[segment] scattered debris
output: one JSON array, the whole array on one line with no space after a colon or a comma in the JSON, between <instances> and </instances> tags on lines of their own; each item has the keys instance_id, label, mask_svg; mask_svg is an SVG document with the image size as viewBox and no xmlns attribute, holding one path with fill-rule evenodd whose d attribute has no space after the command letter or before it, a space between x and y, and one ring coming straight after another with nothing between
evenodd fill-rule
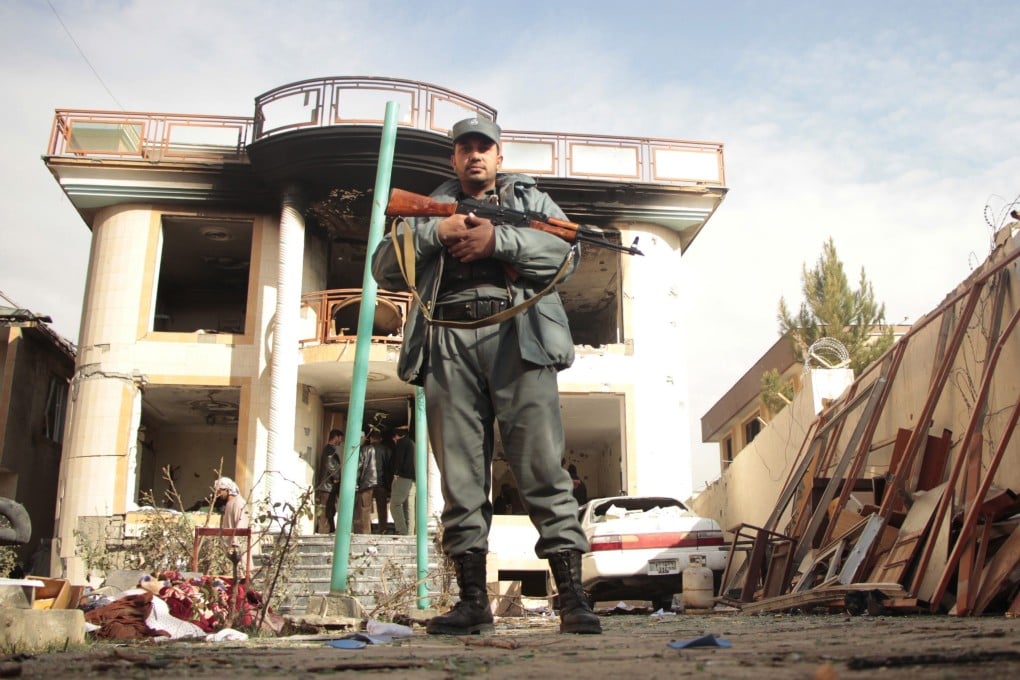
<instances>
[{"instance_id":1,"label":"scattered debris","mask_svg":"<svg viewBox=\"0 0 1020 680\"><path fill-rule=\"evenodd\" d=\"M870 657L852 657L847 662L848 670L861 670L909 666L971 664L1004 661L1020 661L1020 651L1011 650L975 652L971 651Z\"/></svg>"},{"instance_id":2,"label":"scattered debris","mask_svg":"<svg viewBox=\"0 0 1020 680\"><path fill-rule=\"evenodd\" d=\"M546 647L560 643L562 638L554 638L543 642L525 643L513 639L487 636L463 636L456 638L467 646L491 647L514 650L521 649Z\"/></svg>"},{"instance_id":3,"label":"scattered debris","mask_svg":"<svg viewBox=\"0 0 1020 680\"><path fill-rule=\"evenodd\" d=\"M718 638L712 634L707 634L697 638L686 640L675 640L667 643L667 646L674 649L682 649L698 647L718 647L727 648L732 647L732 643L722 638Z\"/></svg>"}]
</instances>

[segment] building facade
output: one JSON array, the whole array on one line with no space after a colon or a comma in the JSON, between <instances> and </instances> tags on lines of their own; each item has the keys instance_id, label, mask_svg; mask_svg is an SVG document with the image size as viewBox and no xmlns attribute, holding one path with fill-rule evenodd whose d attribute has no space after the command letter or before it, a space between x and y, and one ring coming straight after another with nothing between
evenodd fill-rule
<instances>
[{"instance_id":1,"label":"building facade","mask_svg":"<svg viewBox=\"0 0 1020 680\"><path fill-rule=\"evenodd\" d=\"M816 415L827 402L838 397L854 378L852 370L846 367L849 363L849 356L841 345L819 346L815 359L806 363L798 353L789 334L784 334L754 363L701 418L702 442L718 444L721 473L725 472L739 454L750 445L775 416L761 401L763 375L774 369L778 372L782 380L790 384L795 394L799 394L808 382L811 388L809 404ZM911 326L895 324L891 326L895 338L902 337L909 332ZM876 329L872 336L877 338L882 329Z\"/></svg>"},{"instance_id":2,"label":"building facade","mask_svg":"<svg viewBox=\"0 0 1020 680\"><path fill-rule=\"evenodd\" d=\"M332 427L346 428L371 208L386 102L396 102L399 116L390 186L427 194L450 175L448 130L457 120L475 115L496 119L496 109L469 97L428 83L395 79L339 77L295 82L256 97L253 117L58 110L45 162L93 236L57 502L56 572L78 579L84 574L74 533L80 518L122 515L152 500L159 506L172 482L184 505L208 495L210 484L220 472L234 478L248 498L290 499L312 483L324 437ZM577 273L560 287L577 347L577 362L559 377L569 462L575 462L592 495L660 493L684 497L689 490L687 391L681 296L682 256L725 196L723 149L718 143L520 131L503 124L504 170L531 173L573 220L603 227L627 245L638 238L643 257L585 247ZM408 296L379 290L371 334L364 416L389 427L407 424L413 412L413 389L396 378L395 368ZM496 457L493 487L508 478ZM438 486L430 484L431 508L438 506ZM670 423L673 437L661 438L662 422Z\"/></svg>"},{"instance_id":3,"label":"building facade","mask_svg":"<svg viewBox=\"0 0 1020 680\"><path fill-rule=\"evenodd\" d=\"M74 371L75 346L48 327L49 318L20 307L0 292L0 497L14 500L26 509L33 528L29 541L16 547L19 560L29 573L36 573L49 565L48 550L54 531L54 513L58 473L64 439L65 415L69 384Z\"/></svg>"}]
</instances>

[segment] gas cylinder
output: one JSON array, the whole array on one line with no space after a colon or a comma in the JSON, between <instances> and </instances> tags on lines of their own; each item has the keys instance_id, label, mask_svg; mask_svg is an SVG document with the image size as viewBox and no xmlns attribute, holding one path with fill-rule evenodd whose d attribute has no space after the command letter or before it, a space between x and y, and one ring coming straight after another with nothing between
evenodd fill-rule
<instances>
[{"instance_id":1,"label":"gas cylinder","mask_svg":"<svg viewBox=\"0 0 1020 680\"><path fill-rule=\"evenodd\" d=\"M682 601L685 610L692 609L712 609L714 605L713 578L713 573L705 564L704 556L692 555L689 559L689 563L682 575Z\"/></svg>"}]
</instances>

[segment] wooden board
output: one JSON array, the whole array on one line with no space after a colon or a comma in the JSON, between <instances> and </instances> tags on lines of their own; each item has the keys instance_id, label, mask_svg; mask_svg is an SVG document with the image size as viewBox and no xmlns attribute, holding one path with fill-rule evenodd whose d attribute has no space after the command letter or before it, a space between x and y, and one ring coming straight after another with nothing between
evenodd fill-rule
<instances>
[{"instance_id":1,"label":"wooden board","mask_svg":"<svg viewBox=\"0 0 1020 680\"><path fill-rule=\"evenodd\" d=\"M908 511L896 541L884 560L877 565L871 575L871 581L892 582L900 583L922 539L926 536L931 519L936 507L941 499L947 485L943 483L937 487L916 496L913 504Z\"/></svg>"},{"instance_id":2,"label":"wooden board","mask_svg":"<svg viewBox=\"0 0 1020 680\"><path fill-rule=\"evenodd\" d=\"M774 597L740 605L741 613L755 614L759 613L785 611L791 609L841 602L847 593L876 590L893 598L904 598L906 594L902 586L897 583L872 583L868 582L836 587L822 588Z\"/></svg>"},{"instance_id":3,"label":"wooden board","mask_svg":"<svg viewBox=\"0 0 1020 680\"><path fill-rule=\"evenodd\" d=\"M989 604L1002 589L1009 575L1020 563L1020 523L995 553L984 572L978 591L972 615L978 616L982 615Z\"/></svg>"}]
</instances>

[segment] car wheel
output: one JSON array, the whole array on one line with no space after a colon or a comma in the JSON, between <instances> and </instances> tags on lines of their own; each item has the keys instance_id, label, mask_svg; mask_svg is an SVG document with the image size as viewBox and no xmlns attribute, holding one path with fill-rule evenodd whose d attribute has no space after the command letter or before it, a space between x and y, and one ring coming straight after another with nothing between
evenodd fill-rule
<instances>
[{"instance_id":1,"label":"car wheel","mask_svg":"<svg viewBox=\"0 0 1020 680\"><path fill-rule=\"evenodd\" d=\"M0 528L0 545L22 545L28 543L31 538L32 528L30 516L22 504L10 498L0 498L0 514L7 518L10 525Z\"/></svg>"}]
</instances>

